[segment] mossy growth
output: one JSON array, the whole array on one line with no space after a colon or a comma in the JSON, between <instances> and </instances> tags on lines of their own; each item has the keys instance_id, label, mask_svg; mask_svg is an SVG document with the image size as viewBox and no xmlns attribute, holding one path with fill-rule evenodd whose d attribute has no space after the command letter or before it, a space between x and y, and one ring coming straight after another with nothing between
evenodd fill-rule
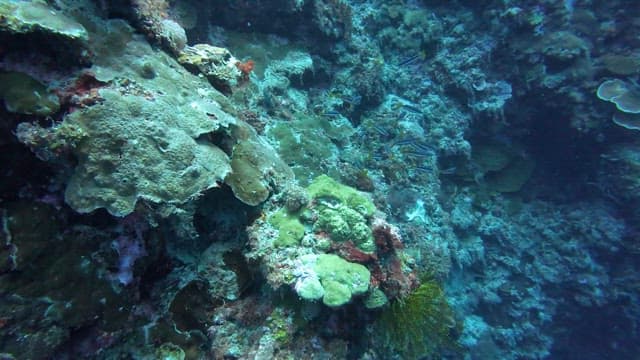
<instances>
[{"instance_id":1,"label":"mossy growth","mask_svg":"<svg viewBox=\"0 0 640 360\"><path fill-rule=\"evenodd\" d=\"M293 329L291 316L281 307L276 307L271 313L267 319L267 323L270 330L275 341L282 346L286 346L291 342L293 334L292 335Z\"/></svg>"},{"instance_id":2,"label":"mossy growth","mask_svg":"<svg viewBox=\"0 0 640 360\"><path fill-rule=\"evenodd\" d=\"M441 349L455 347L455 340L452 336L455 325L453 313L446 300L444 292L438 283L433 280L425 282L413 292L405 298L394 301L389 307L384 310L376 323L377 332L382 336L389 350L401 354L403 359L414 359L431 358Z\"/></svg>"},{"instance_id":3,"label":"mossy growth","mask_svg":"<svg viewBox=\"0 0 640 360\"><path fill-rule=\"evenodd\" d=\"M281 209L268 218L268 222L277 229L279 232L277 239L273 242L275 246L291 246L298 245L305 233L305 229L302 223L301 223L297 214L289 213L285 209Z\"/></svg>"}]
</instances>

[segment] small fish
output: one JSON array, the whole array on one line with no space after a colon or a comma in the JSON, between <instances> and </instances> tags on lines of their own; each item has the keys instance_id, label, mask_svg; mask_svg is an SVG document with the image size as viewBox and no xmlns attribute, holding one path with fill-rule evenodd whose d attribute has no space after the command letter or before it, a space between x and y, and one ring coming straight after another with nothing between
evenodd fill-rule
<instances>
[{"instance_id":1,"label":"small fish","mask_svg":"<svg viewBox=\"0 0 640 360\"><path fill-rule=\"evenodd\" d=\"M423 115L423 112L418 106L405 101L401 101L399 100L391 104L391 109L395 111L401 111L400 116L404 117L409 114Z\"/></svg>"},{"instance_id":2,"label":"small fish","mask_svg":"<svg viewBox=\"0 0 640 360\"><path fill-rule=\"evenodd\" d=\"M381 125L377 125L373 127L373 130L379 135L386 138L391 136L391 134L388 130L388 129Z\"/></svg>"},{"instance_id":3,"label":"small fish","mask_svg":"<svg viewBox=\"0 0 640 360\"><path fill-rule=\"evenodd\" d=\"M408 138L401 139L396 141L392 144L392 147L399 146L410 146L415 143L419 141L417 138L412 137L408 137Z\"/></svg>"},{"instance_id":4,"label":"small fish","mask_svg":"<svg viewBox=\"0 0 640 360\"><path fill-rule=\"evenodd\" d=\"M370 157L376 162L380 162L385 160L388 158L387 154L379 152L374 152L372 156Z\"/></svg>"},{"instance_id":5,"label":"small fish","mask_svg":"<svg viewBox=\"0 0 640 360\"><path fill-rule=\"evenodd\" d=\"M423 113L421 109L414 105L406 103L402 103L401 108L405 111L412 114L417 114L422 115Z\"/></svg>"},{"instance_id":6,"label":"small fish","mask_svg":"<svg viewBox=\"0 0 640 360\"><path fill-rule=\"evenodd\" d=\"M415 159L423 159L429 157L433 155L433 152L426 153L410 149L408 150L403 150L402 153L404 156Z\"/></svg>"},{"instance_id":7,"label":"small fish","mask_svg":"<svg viewBox=\"0 0 640 360\"><path fill-rule=\"evenodd\" d=\"M423 142L417 142L411 145L411 147L417 152L432 154L435 153L435 149L431 146Z\"/></svg>"},{"instance_id":8,"label":"small fish","mask_svg":"<svg viewBox=\"0 0 640 360\"><path fill-rule=\"evenodd\" d=\"M417 63L416 62L424 60L425 56L424 52L419 53L411 56L399 62L397 65L401 67L413 64Z\"/></svg>"},{"instance_id":9,"label":"small fish","mask_svg":"<svg viewBox=\"0 0 640 360\"><path fill-rule=\"evenodd\" d=\"M335 118L342 117L342 115L340 112L333 110L327 110L322 112L322 116L328 118Z\"/></svg>"},{"instance_id":10,"label":"small fish","mask_svg":"<svg viewBox=\"0 0 640 360\"><path fill-rule=\"evenodd\" d=\"M374 117L377 119L384 120L392 116L393 114L394 113L384 111L386 112L376 113Z\"/></svg>"},{"instance_id":11,"label":"small fish","mask_svg":"<svg viewBox=\"0 0 640 360\"><path fill-rule=\"evenodd\" d=\"M350 104L355 105L361 104L360 103L362 98L361 96L356 94L356 95L347 96L343 97L343 101Z\"/></svg>"},{"instance_id":12,"label":"small fish","mask_svg":"<svg viewBox=\"0 0 640 360\"><path fill-rule=\"evenodd\" d=\"M414 172L418 173L431 174L433 173L433 169L424 165L423 165L413 168Z\"/></svg>"},{"instance_id":13,"label":"small fish","mask_svg":"<svg viewBox=\"0 0 640 360\"><path fill-rule=\"evenodd\" d=\"M457 170L457 167L454 166L452 167L440 170L440 174L443 175L448 175L455 174Z\"/></svg>"}]
</instances>

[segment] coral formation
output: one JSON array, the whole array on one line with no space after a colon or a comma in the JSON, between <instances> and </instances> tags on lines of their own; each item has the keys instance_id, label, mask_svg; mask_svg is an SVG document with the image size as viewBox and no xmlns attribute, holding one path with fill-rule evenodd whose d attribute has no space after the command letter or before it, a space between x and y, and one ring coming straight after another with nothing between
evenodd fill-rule
<instances>
[{"instance_id":1,"label":"coral formation","mask_svg":"<svg viewBox=\"0 0 640 360\"><path fill-rule=\"evenodd\" d=\"M330 254L309 254L301 256L297 261L299 262L294 271L296 277L295 284L295 290L300 297L306 300L317 300L321 299L324 304L330 307L338 307L344 305L350 301L352 297L366 293L369 287L370 279L370 274L366 267L362 265L349 262L336 255Z\"/></svg>"},{"instance_id":2,"label":"coral formation","mask_svg":"<svg viewBox=\"0 0 640 360\"><path fill-rule=\"evenodd\" d=\"M603 82L599 85L596 94L602 100L614 103L619 111L613 114L613 122L622 127L632 130L640 130L640 90L635 86L618 79L611 79Z\"/></svg>"},{"instance_id":3,"label":"coral formation","mask_svg":"<svg viewBox=\"0 0 640 360\"><path fill-rule=\"evenodd\" d=\"M375 205L362 193L352 188L339 183L327 175L320 175L306 188L308 193L311 198L319 202L322 207L322 202L326 202L326 207L331 208L333 205L340 204L350 209L354 210L359 214L365 217L371 217L375 210Z\"/></svg>"},{"instance_id":4,"label":"coral formation","mask_svg":"<svg viewBox=\"0 0 640 360\"><path fill-rule=\"evenodd\" d=\"M79 160L76 171L69 181L65 195L66 200L75 210L85 213L103 207L116 216L123 216L132 212L138 199L143 199L155 203L181 204L205 190L217 186L231 170L228 156L221 150L210 144L198 143L194 138L204 133L216 130L216 125L207 114L215 114L216 108L206 109L207 103L176 104L174 100L157 98L151 107L149 102L140 96L120 94L116 91L104 89L99 92L105 102L71 113L64 121L82 128L88 135L74 147ZM175 118L174 113L192 120L191 125Z\"/></svg>"},{"instance_id":5,"label":"coral formation","mask_svg":"<svg viewBox=\"0 0 640 360\"><path fill-rule=\"evenodd\" d=\"M630 85L619 79L613 79L611 80L607 80L600 84L597 90L597 95L600 99L614 103L616 105L617 109L623 112L633 114L640 113L640 90L634 88L634 86Z\"/></svg>"},{"instance_id":6,"label":"coral formation","mask_svg":"<svg viewBox=\"0 0 640 360\"><path fill-rule=\"evenodd\" d=\"M89 35L84 26L62 12L58 11L42 1L10 1L0 4L0 30L10 32L16 34L25 34L42 32L52 37L61 37L76 42L85 42L89 39Z\"/></svg>"},{"instance_id":7,"label":"coral formation","mask_svg":"<svg viewBox=\"0 0 640 360\"><path fill-rule=\"evenodd\" d=\"M639 54L637 9L622 1L383 1L379 0L167 1L12 0L0 2L0 228L0 358L330 359L445 358L475 359L634 358L638 353L640 221Z\"/></svg>"},{"instance_id":8,"label":"coral formation","mask_svg":"<svg viewBox=\"0 0 640 360\"><path fill-rule=\"evenodd\" d=\"M178 61L190 71L204 75L214 87L223 92L230 93L233 88L237 86L244 73L236 66L238 62L227 49L213 46L206 44L194 44L196 45L185 47L179 54Z\"/></svg>"},{"instance_id":9,"label":"coral formation","mask_svg":"<svg viewBox=\"0 0 640 360\"><path fill-rule=\"evenodd\" d=\"M402 251L403 246L397 229L380 219L370 220L376 208L367 197L353 188L341 184L325 175L316 178L305 190L310 199L308 205L294 212L282 208L272 213L264 224L255 224L253 231L253 256L260 257L265 264L266 276L274 287L289 283L298 295L305 300L322 300L326 306L339 307L349 303L353 295L367 295L363 300L366 308L372 309L384 306L389 298L393 299L405 296L418 284L412 269L407 263L408 257Z\"/></svg>"},{"instance_id":10,"label":"coral formation","mask_svg":"<svg viewBox=\"0 0 640 360\"><path fill-rule=\"evenodd\" d=\"M305 233L305 228L295 214L290 214L286 209L282 209L271 215L267 221L278 230L278 238L274 242L274 246L293 246L299 244Z\"/></svg>"},{"instance_id":11,"label":"coral formation","mask_svg":"<svg viewBox=\"0 0 640 360\"><path fill-rule=\"evenodd\" d=\"M273 148L263 139L247 124L239 122L232 127L237 142L233 147L231 158L231 171L224 180L232 189L237 198L249 205L255 206L266 200L273 190L281 190L293 177L293 173L289 168L279 157Z\"/></svg>"}]
</instances>

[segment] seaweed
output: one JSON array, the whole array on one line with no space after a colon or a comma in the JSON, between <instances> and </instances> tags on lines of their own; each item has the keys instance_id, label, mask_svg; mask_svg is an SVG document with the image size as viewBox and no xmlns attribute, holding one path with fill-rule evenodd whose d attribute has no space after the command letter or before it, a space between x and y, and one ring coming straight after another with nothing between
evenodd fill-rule
<instances>
[{"instance_id":1,"label":"seaweed","mask_svg":"<svg viewBox=\"0 0 640 360\"><path fill-rule=\"evenodd\" d=\"M413 359L432 358L438 354L444 349L455 349L457 346L455 334L457 333L456 324L453 313L446 300L444 292L440 285L434 280L429 280L424 282L415 290L404 298L395 300L390 306L383 310L375 325L377 332L384 342L383 347L401 355L403 359Z\"/></svg>"}]
</instances>

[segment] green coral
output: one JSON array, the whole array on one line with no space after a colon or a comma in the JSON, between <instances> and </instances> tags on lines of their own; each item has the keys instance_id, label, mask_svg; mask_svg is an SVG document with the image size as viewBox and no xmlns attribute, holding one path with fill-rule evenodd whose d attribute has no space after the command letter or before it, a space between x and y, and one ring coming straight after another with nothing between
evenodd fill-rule
<instances>
[{"instance_id":1,"label":"green coral","mask_svg":"<svg viewBox=\"0 0 640 360\"><path fill-rule=\"evenodd\" d=\"M318 213L312 213L312 209L304 207L294 214L282 209L270 216L269 222L280 231L275 243L276 246L288 246L298 244L305 234L305 229L301 222L314 223L314 230L327 232L332 241L339 242L351 241L361 250L368 253L375 252L375 244L367 218L375 212L375 205L366 196L355 189L341 184L326 175L321 175L315 179L307 189L309 194L315 203L315 209ZM235 170L230 176L234 176ZM229 183L229 176L226 182Z\"/></svg>"},{"instance_id":2,"label":"green coral","mask_svg":"<svg viewBox=\"0 0 640 360\"><path fill-rule=\"evenodd\" d=\"M360 264L349 262L336 255L330 254L320 254L314 268L325 290L325 294L322 302L329 306L334 307L340 306L345 304L350 300L352 296L364 294L368 290L370 281L370 273L367 268Z\"/></svg>"},{"instance_id":3,"label":"green coral","mask_svg":"<svg viewBox=\"0 0 640 360\"><path fill-rule=\"evenodd\" d=\"M325 294L325 289L320 281L317 276L309 276L311 277L301 279L297 282L295 287L296 291L301 298L306 300L313 301L318 300L323 298Z\"/></svg>"},{"instance_id":4,"label":"green coral","mask_svg":"<svg viewBox=\"0 0 640 360\"><path fill-rule=\"evenodd\" d=\"M393 352L401 353L403 359L415 359L428 358L444 347L454 346L454 339L450 336L455 325L453 314L446 300L444 292L437 282L431 280L424 283L405 298L397 300L384 310L376 324L377 331Z\"/></svg>"},{"instance_id":5,"label":"green coral","mask_svg":"<svg viewBox=\"0 0 640 360\"><path fill-rule=\"evenodd\" d=\"M285 209L281 209L269 217L268 222L279 230L278 238L274 241L274 246L291 246L299 244L305 233L305 229L297 215L288 213Z\"/></svg>"},{"instance_id":6,"label":"green coral","mask_svg":"<svg viewBox=\"0 0 640 360\"><path fill-rule=\"evenodd\" d=\"M320 175L308 186L307 191L316 204L318 211L318 218L314 226L317 231L326 231L334 242L352 241L360 250L370 253L375 252L375 243L367 220L375 211L375 206L370 199L356 189L344 185L325 175Z\"/></svg>"},{"instance_id":7,"label":"green coral","mask_svg":"<svg viewBox=\"0 0 640 360\"><path fill-rule=\"evenodd\" d=\"M297 292L303 299L310 300L316 300L322 298L323 303L330 307L339 307L349 302L353 296L361 295L367 292L369 288L370 278L370 273L368 269L360 264L349 262L334 254L310 254L302 256L299 260L300 262L299 275L295 288Z\"/></svg>"},{"instance_id":8,"label":"green coral","mask_svg":"<svg viewBox=\"0 0 640 360\"><path fill-rule=\"evenodd\" d=\"M374 288L376 289L371 290L365 299L364 304L367 309L375 309L380 308L388 303L388 299L386 295L383 291L378 288Z\"/></svg>"},{"instance_id":9,"label":"green coral","mask_svg":"<svg viewBox=\"0 0 640 360\"><path fill-rule=\"evenodd\" d=\"M370 254L376 250L375 245L371 230L368 225L365 217L358 212L342 204L338 204L333 207L328 207L321 209L318 215L318 219L315 225L316 230L326 231L330 236L333 241L342 242L351 241L361 250Z\"/></svg>"},{"instance_id":10,"label":"green coral","mask_svg":"<svg viewBox=\"0 0 640 360\"><path fill-rule=\"evenodd\" d=\"M325 292L323 299L323 303L328 306L333 307L337 307L346 304L351 298L351 292L348 286L342 283L330 280L323 281L323 285Z\"/></svg>"},{"instance_id":11,"label":"green coral","mask_svg":"<svg viewBox=\"0 0 640 360\"><path fill-rule=\"evenodd\" d=\"M314 179L312 183L307 188L309 196L315 200L319 200L343 204L348 207L357 211L365 217L370 217L376 210L375 206L369 198L354 188L342 184L327 175L320 175Z\"/></svg>"}]
</instances>

